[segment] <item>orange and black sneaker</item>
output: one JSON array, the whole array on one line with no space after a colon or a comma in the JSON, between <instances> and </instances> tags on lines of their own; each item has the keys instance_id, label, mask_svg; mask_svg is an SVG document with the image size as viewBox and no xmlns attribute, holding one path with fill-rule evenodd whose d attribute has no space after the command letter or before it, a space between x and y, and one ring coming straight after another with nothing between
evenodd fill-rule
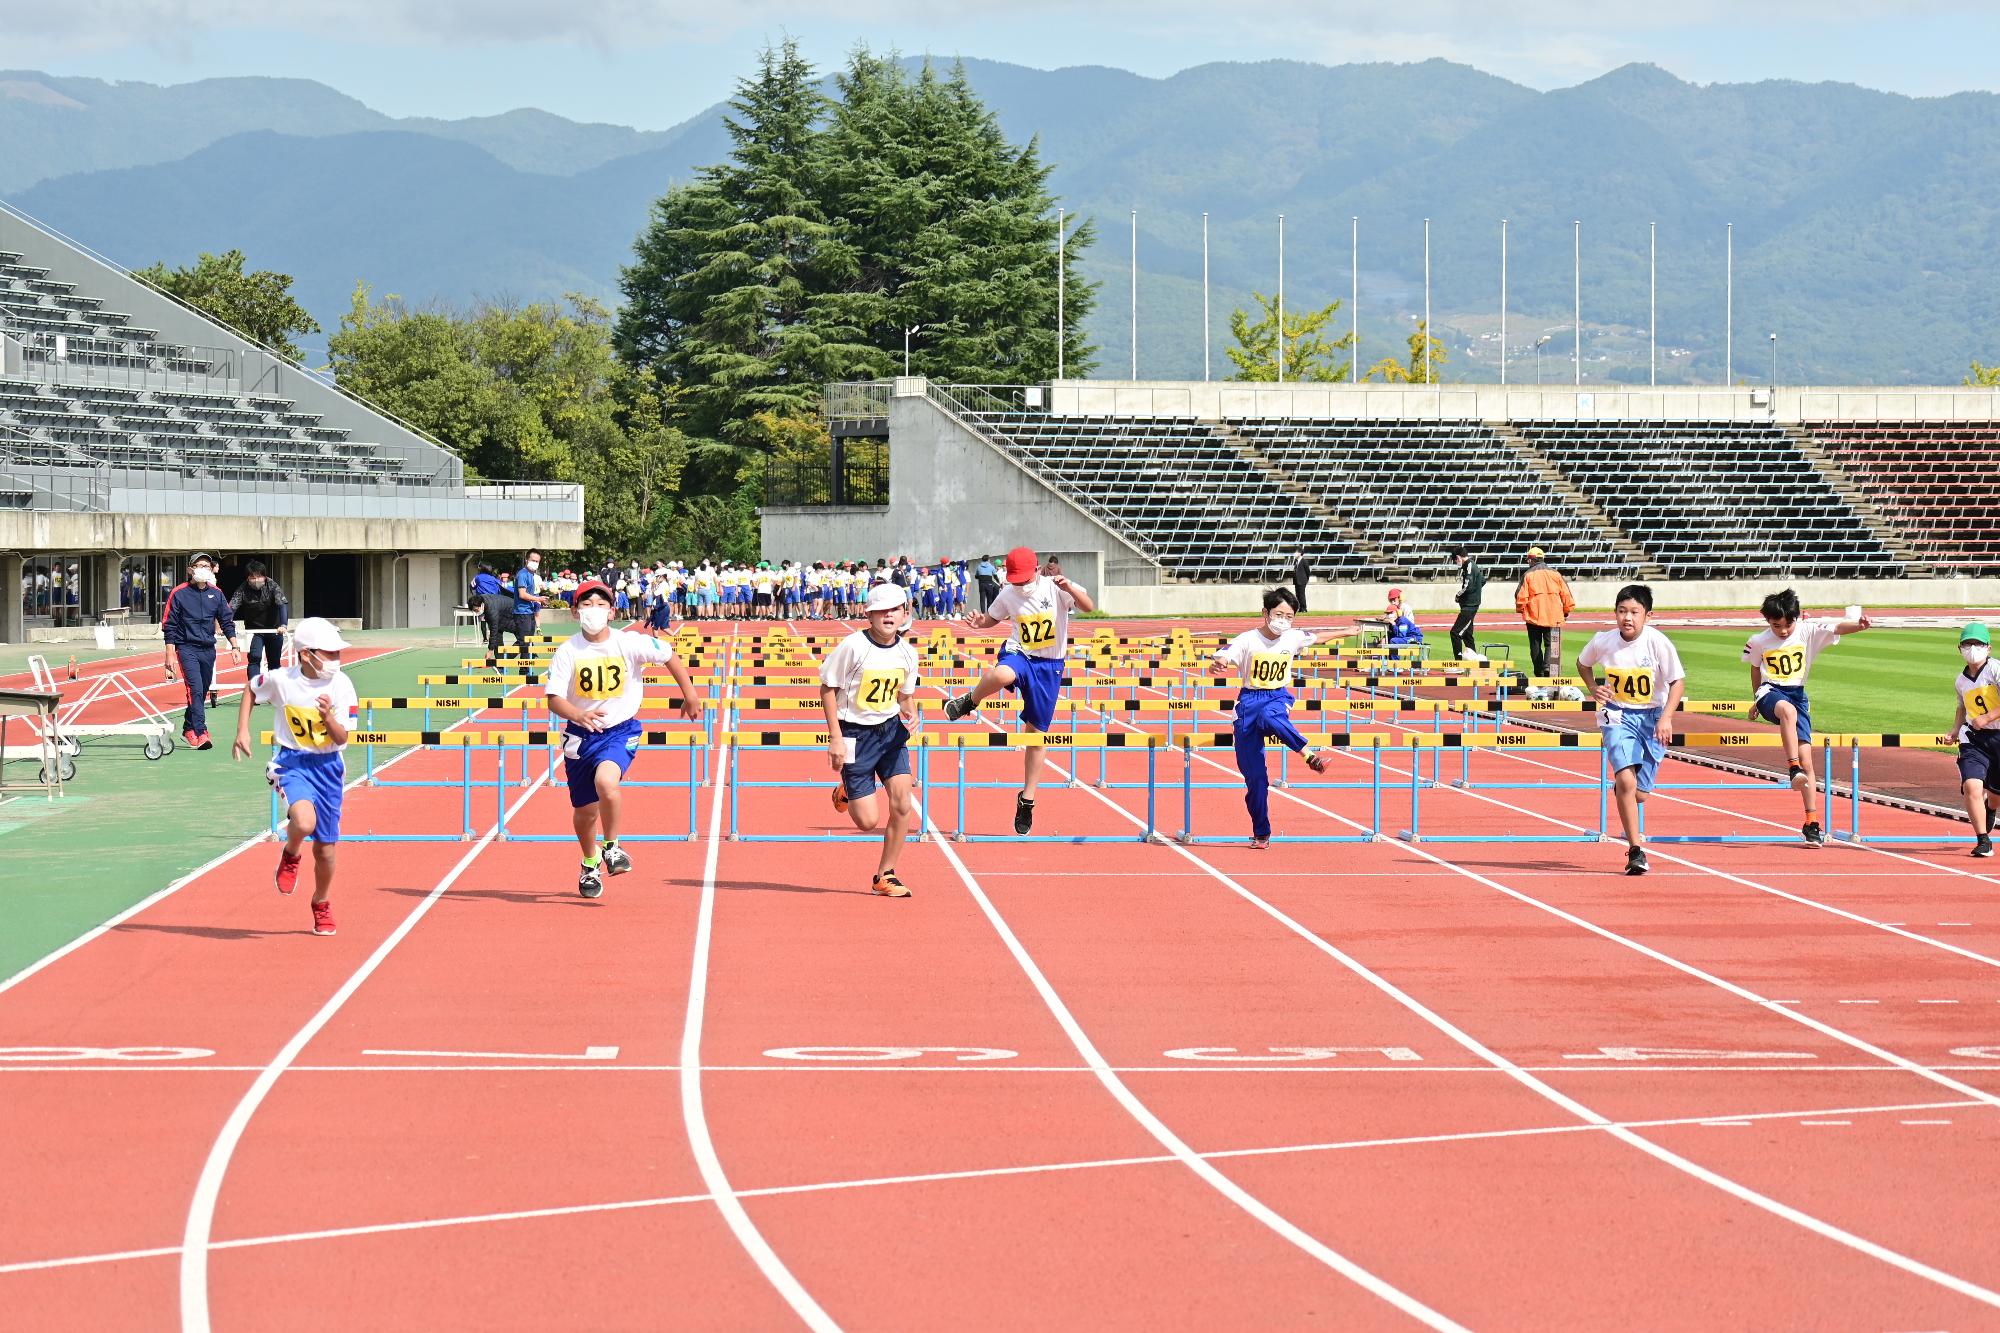
<instances>
[{"instance_id":1,"label":"orange and black sneaker","mask_svg":"<svg viewBox=\"0 0 2000 1333\"><path fill-rule=\"evenodd\" d=\"M872 881L871 892L876 895L897 898L911 897L911 891L902 883L893 870L878 873Z\"/></svg>"},{"instance_id":2,"label":"orange and black sneaker","mask_svg":"<svg viewBox=\"0 0 2000 1333\"><path fill-rule=\"evenodd\" d=\"M850 801L844 789L844 784L836 784L831 793L832 804L837 813L845 813L849 810Z\"/></svg>"}]
</instances>

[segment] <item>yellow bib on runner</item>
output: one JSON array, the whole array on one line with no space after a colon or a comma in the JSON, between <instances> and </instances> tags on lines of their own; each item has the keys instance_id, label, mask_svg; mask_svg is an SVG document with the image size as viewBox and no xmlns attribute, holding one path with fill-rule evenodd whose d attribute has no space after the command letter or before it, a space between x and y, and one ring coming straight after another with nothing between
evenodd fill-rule
<instances>
[{"instance_id":1,"label":"yellow bib on runner","mask_svg":"<svg viewBox=\"0 0 2000 1333\"><path fill-rule=\"evenodd\" d=\"M1292 657L1289 653L1252 653L1250 661L1250 677L1253 687L1263 689L1282 688L1289 680Z\"/></svg>"},{"instance_id":2,"label":"yellow bib on runner","mask_svg":"<svg viewBox=\"0 0 2000 1333\"><path fill-rule=\"evenodd\" d=\"M1984 722L1992 718L2000 706L2000 686L1987 683L1965 693L1964 701L1968 717L1978 722Z\"/></svg>"},{"instance_id":3,"label":"yellow bib on runner","mask_svg":"<svg viewBox=\"0 0 2000 1333\"><path fill-rule=\"evenodd\" d=\"M905 674L904 670L888 670L864 671L861 678L857 699L862 708L872 711L889 709L896 706Z\"/></svg>"},{"instance_id":4,"label":"yellow bib on runner","mask_svg":"<svg viewBox=\"0 0 2000 1333\"><path fill-rule=\"evenodd\" d=\"M1655 706L1654 671L1650 668L1620 668L1607 666L1604 670L1606 684L1610 686L1616 704L1630 707L1643 708Z\"/></svg>"},{"instance_id":5,"label":"yellow bib on runner","mask_svg":"<svg viewBox=\"0 0 2000 1333\"><path fill-rule=\"evenodd\" d=\"M1024 650L1042 650L1054 647L1056 640L1054 615L1044 613L1025 613L1015 616L1016 640Z\"/></svg>"},{"instance_id":6,"label":"yellow bib on runner","mask_svg":"<svg viewBox=\"0 0 2000 1333\"><path fill-rule=\"evenodd\" d=\"M1762 667L1765 681L1778 685L1795 686L1803 683L1806 675L1806 654L1802 647L1767 649L1762 655Z\"/></svg>"},{"instance_id":7,"label":"yellow bib on runner","mask_svg":"<svg viewBox=\"0 0 2000 1333\"><path fill-rule=\"evenodd\" d=\"M301 748L323 749L331 746L332 742L328 729L317 709L288 705L283 709L286 725L292 737Z\"/></svg>"},{"instance_id":8,"label":"yellow bib on runner","mask_svg":"<svg viewBox=\"0 0 2000 1333\"><path fill-rule=\"evenodd\" d=\"M622 659L605 656L591 656L577 658L574 676L574 688L581 697L594 700L602 700L617 697L623 692L625 685L626 662Z\"/></svg>"}]
</instances>

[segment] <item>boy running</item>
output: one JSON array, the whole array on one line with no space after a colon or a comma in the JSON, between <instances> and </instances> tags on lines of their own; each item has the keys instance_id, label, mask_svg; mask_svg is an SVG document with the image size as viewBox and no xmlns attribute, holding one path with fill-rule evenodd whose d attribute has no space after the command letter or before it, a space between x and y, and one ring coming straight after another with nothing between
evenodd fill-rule
<instances>
[{"instance_id":1,"label":"boy running","mask_svg":"<svg viewBox=\"0 0 2000 1333\"><path fill-rule=\"evenodd\" d=\"M872 831L882 819L877 787L886 788L888 813L877 870L871 883L872 894L898 898L911 896L895 873L895 864L904 844L913 813L912 782L907 746L917 715L914 699L919 667L917 650L900 632L908 597L901 588L887 583L871 591L865 604L867 629L850 634L831 651L820 667L820 699L827 721L829 762L840 778L831 795L836 809L849 815L857 829Z\"/></svg>"},{"instance_id":2,"label":"boy running","mask_svg":"<svg viewBox=\"0 0 2000 1333\"><path fill-rule=\"evenodd\" d=\"M1612 771L1619 816L1628 846L1625 875L1644 875L1649 869L1640 831L1639 806L1652 787L1672 729L1672 718L1685 690L1685 674L1676 650L1666 637L1646 624L1654 602L1649 586L1632 583L1619 590L1614 606L1617 628L1596 634L1577 659L1583 686L1599 703L1598 718L1607 759ZM1604 681L1597 683L1592 668L1602 665Z\"/></svg>"},{"instance_id":3,"label":"boy running","mask_svg":"<svg viewBox=\"0 0 2000 1333\"><path fill-rule=\"evenodd\" d=\"M1090 612L1096 608L1087 591L1060 575L1044 576L1035 550L1024 546L1009 551L1005 563L1007 583L986 613L967 611L962 622L972 629L987 629L1012 620L1013 630L996 662L969 691L945 702L945 718L955 722L975 710L983 700L1003 690L1016 691L1022 702L1022 720L1031 731L1049 731L1062 683L1072 611ZM1024 748L1024 782L1017 797L1014 831L1023 837L1031 831L1039 776L1046 758L1044 746Z\"/></svg>"},{"instance_id":4,"label":"boy running","mask_svg":"<svg viewBox=\"0 0 2000 1333\"><path fill-rule=\"evenodd\" d=\"M586 898L596 899L603 893L602 873L617 876L633 868L629 856L617 844L621 803L620 782L633 760L643 729L636 718L644 702L643 670L649 664L665 664L681 693L681 716L698 721L703 715L685 664L675 655L673 641L609 628L614 594L601 580L584 582L575 595L579 631L557 647L544 682L551 711L565 722L564 758L575 832L582 853L577 893ZM601 854L597 840L600 824L604 835Z\"/></svg>"},{"instance_id":5,"label":"boy running","mask_svg":"<svg viewBox=\"0 0 2000 1333\"><path fill-rule=\"evenodd\" d=\"M1753 715L1776 725L1787 756L1790 785L1802 792L1805 820L1801 833L1807 846L1823 847L1826 839L1819 819L1816 769L1811 745L1812 731L1805 681L1818 654L1845 635L1867 629L1871 623L1865 616L1855 620L1801 619L1799 598L1790 588L1764 598L1760 610L1769 627L1748 639L1741 658L1750 665Z\"/></svg>"},{"instance_id":6,"label":"boy running","mask_svg":"<svg viewBox=\"0 0 2000 1333\"><path fill-rule=\"evenodd\" d=\"M1259 628L1238 635L1214 654L1218 666L1240 672L1240 687L1233 718L1236 761L1245 782L1245 802L1252 824L1251 848L1269 848L1271 835L1268 795L1269 781L1265 753L1265 737L1277 737L1286 747L1303 754L1313 772L1324 772L1324 753L1307 745L1288 715L1293 698L1289 689L1295 657L1318 641L1314 632L1292 628L1294 593L1279 587L1263 593L1264 622Z\"/></svg>"},{"instance_id":7,"label":"boy running","mask_svg":"<svg viewBox=\"0 0 2000 1333\"><path fill-rule=\"evenodd\" d=\"M2000 766L2000 668L1991 661L1989 628L1983 623L1970 623L1961 632L1959 649L1966 666L1954 677L1959 700L1954 720L1954 733L1959 743L1958 767L1965 805L1976 838L1971 856L1984 859L1993 855L1991 836L1996 805L2000 805L2000 795L1991 782L1992 771Z\"/></svg>"},{"instance_id":8,"label":"boy running","mask_svg":"<svg viewBox=\"0 0 2000 1333\"><path fill-rule=\"evenodd\" d=\"M322 617L307 617L293 631L295 665L254 676L243 693L232 754L239 761L252 755L251 722L255 702L270 703L276 709L275 750L266 774L287 814L285 841L274 879L279 893L289 895L295 890L305 839L313 839L316 883L311 903L314 935L330 936L337 933L330 907L344 790L344 749L357 709L356 689L338 667L346 645L335 626Z\"/></svg>"}]
</instances>

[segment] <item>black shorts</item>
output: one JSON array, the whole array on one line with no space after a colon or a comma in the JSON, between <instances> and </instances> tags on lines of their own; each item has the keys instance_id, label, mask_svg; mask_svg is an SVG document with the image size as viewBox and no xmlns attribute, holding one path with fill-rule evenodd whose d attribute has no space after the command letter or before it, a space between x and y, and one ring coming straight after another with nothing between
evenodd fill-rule
<instances>
[{"instance_id":1,"label":"black shorts","mask_svg":"<svg viewBox=\"0 0 2000 1333\"><path fill-rule=\"evenodd\" d=\"M1958 770L1962 781L1978 781L1988 786L1992 785L1991 773L2000 767L2000 730L1980 729L1969 729L1960 745L1957 761Z\"/></svg>"},{"instance_id":2,"label":"black shorts","mask_svg":"<svg viewBox=\"0 0 2000 1333\"><path fill-rule=\"evenodd\" d=\"M908 748L910 733L899 715L877 724L856 723L843 720L840 724L842 735L854 741L854 757L842 769L842 784L848 799L858 799L872 793L878 785L897 775L908 775L910 771Z\"/></svg>"}]
</instances>

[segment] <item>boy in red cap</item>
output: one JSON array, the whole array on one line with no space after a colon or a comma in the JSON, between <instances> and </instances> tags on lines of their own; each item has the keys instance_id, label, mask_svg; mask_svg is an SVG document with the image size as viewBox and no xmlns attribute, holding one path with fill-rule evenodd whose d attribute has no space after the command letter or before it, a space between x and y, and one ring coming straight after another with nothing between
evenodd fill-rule
<instances>
[{"instance_id":1,"label":"boy in red cap","mask_svg":"<svg viewBox=\"0 0 2000 1333\"><path fill-rule=\"evenodd\" d=\"M1032 730L1046 733L1052 721L1062 682L1072 612L1096 609L1087 591L1058 573L1053 578L1043 573L1035 550L1024 546L1012 549L1005 559L1006 584L986 612L968 611L962 621L972 629L987 629L1011 620L1014 627L997 660L969 692L946 701L945 716L954 722L974 711L983 700L1003 690L1013 690L1021 697L1023 722ZM1013 829L1020 835L1030 833L1040 772L1046 756L1042 746L1024 749L1024 783L1018 796Z\"/></svg>"}]
</instances>

